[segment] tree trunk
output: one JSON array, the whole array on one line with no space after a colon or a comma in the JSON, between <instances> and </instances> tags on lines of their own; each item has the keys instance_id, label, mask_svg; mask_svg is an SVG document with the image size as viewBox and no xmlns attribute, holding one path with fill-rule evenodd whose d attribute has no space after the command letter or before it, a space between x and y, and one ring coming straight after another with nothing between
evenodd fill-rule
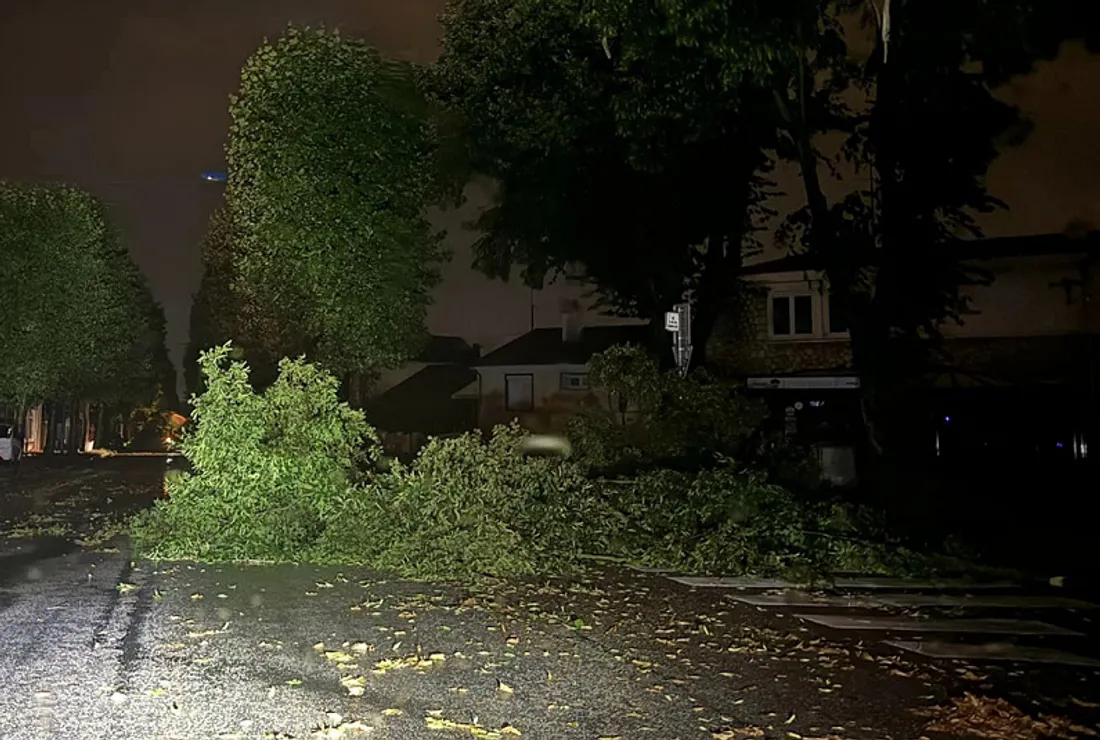
<instances>
[{"instance_id":1,"label":"tree trunk","mask_svg":"<svg viewBox=\"0 0 1100 740\"><path fill-rule=\"evenodd\" d=\"M20 399L16 405L16 413L15 424L16 432L24 441L24 445L27 436L26 431L26 419L28 406L25 400Z\"/></svg>"},{"instance_id":2,"label":"tree trunk","mask_svg":"<svg viewBox=\"0 0 1100 740\"><path fill-rule=\"evenodd\" d=\"M42 450L44 454L48 454L52 452L52 446L54 438L54 428L53 404L50 400L42 403L42 420L45 431L42 442Z\"/></svg>"},{"instance_id":3,"label":"tree trunk","mask_svg":"<svg viewBox=\"0 0 1100 740\"><path fill-rule=\"evenodd\" d=\"M105 414L105 403L100 403L97 407L97 418L94 430L94 445L97 449L101 449L105 443L106 437L104 426Z\"/></svg>"},{"instance_id":4,"label":"tree trunk","mask_svg":"<svg viewBox=\"0 0 1100 740\"><path fill-rule=\"evenodd\" d=\"M787 120L790 133L796 145L807 206L810 213L810 225L807 237L810 249L821 257L830 281L830 287L845 305L846 313L851 317L850 342L853 368L860 380L861 413L865 432L865 449L872 452L872 459L883 451L877 424L879 376L876 360L875 333L868 324L871 319L868 305L855 299L855 278L858 274L859 260L846 260L841 253L840 235L834 223L827 198L824 194L817 169L817 155L812 143L810 124L805 115L805 101L813 81L804 64L800 64L799 76L796 82L799 111L797 116L793 114L779 92L775 95L782 117ZM856 459L862 462L859 472L860 477L867 471L867 455L861 453Z\"/></svg>"},{"instance_id":5,"label":"tree trunk","mask_svg":"<svg viewBox=\"0 0 1100 740\"><path fill-rule=\"evenodd\" d=\"M66 405L66 417L67 425L66 430L65 453L70 455L77 453L77 440L80 423L79 409L77 403L70 400Z\"/></svg>"}]
</instances>

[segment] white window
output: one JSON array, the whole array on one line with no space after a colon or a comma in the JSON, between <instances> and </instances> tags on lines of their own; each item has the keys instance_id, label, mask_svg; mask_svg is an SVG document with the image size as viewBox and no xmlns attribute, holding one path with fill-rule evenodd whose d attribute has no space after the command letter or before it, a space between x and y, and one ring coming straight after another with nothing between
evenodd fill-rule
<instances>
[{"instance_id":1,"label":"white window","mask_svg":"<svg viewBox=\"0 0 1100 740\"><path fill-rule=\"evenodd\" d=\"M849 326L847 318L835 297L827 292L808 289L804 291L773 291L768 297L768 332L771 339L777 341L819 340L826 339L843 339L848 337Z\"/></svg>"},{"instance_id":2,"label":"white window","mask_svg":"<svg viewBox=\"0 0 1100 740\"><path fill-rule=\"evenodd\" d=\"M587 373L576 373L562 372L560 378L560 386L562 390L573 391L581 391L589 389Z\"/></svg>"},{"instance_id":3,"label":"white window","mask_svg":"<svg viewBox=\"0 0 1100 740\"><path fill-rule=\"evenodd\" d=\"M776 338L812 337L815 333L816 317L814 294L809 293L803 294L774 294L770 296L769 315L770 334Z\"/></svg>"}]
</instances>

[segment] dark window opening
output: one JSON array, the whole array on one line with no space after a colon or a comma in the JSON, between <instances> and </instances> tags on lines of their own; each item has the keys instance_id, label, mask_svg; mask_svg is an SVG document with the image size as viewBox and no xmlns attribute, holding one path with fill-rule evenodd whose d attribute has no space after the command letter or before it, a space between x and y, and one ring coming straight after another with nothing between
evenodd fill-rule
<instances>
[{"instance_id":1,"label":"dark window opening","mask_svg":"<svg viewBox=\"0 0 1100 740\"><path fill-rule=\"evenodd\" d=\"M790 301L788 297L772 297L772 330L774 335L788 335L791 333L790 308Z\"/></svg>"},{"instance_id":2,"label":"dark window opening","mask_svg":"<svg viewBox=\"0 0 1100 740\"><path fill-rule=\"evenodd\" d=\"M814 335L813 297L809 295L798 295L794 296L773 296L771 300L771 311L772 334L776 336L805 335Z\"/></svg>"},{"instance_id":3,"label":"dark window opening","mask_svg":"<svg viewBox=\"0 0 1100 740\"><path fill-rule=\"evenodd\" d=\"M505 376L505 406L508 411L532 411L534 406L533 374L510 374Z\"/></svg>"},{"instance_id":4,"label":"dark window opening","mask_svg":"<svg viewBox=\"0 0 1100 740\"><path fill-rule=\"evenodd\" d=\"M794 311L794 333L800 335L813 334L813 321L812 296L795 296L793 299Z\"/></svg>"}]
</instances>

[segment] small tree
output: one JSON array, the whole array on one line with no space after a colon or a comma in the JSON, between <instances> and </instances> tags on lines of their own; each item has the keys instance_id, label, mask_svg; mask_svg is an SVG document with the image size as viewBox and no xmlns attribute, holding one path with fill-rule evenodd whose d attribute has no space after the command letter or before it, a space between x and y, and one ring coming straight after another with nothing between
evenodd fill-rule
<instances>
[{"instance_id":1,"label":"small tree","mask_svg":"<svg viewBox=\"0 0 1100 740\"><path fill-rule=\"evenodd\" d=\"M333 376L301 359L281 361L277 380L260 395L251 387L247 364L230 360L230 343L203 353L199 362L205 378L205 391L193 400L192 419L179 448L194 470L170 481L168 498L134 523L135 544L145 553L159 557L195 557L212 560L296 560L323 531L324 523L347 492L364 457L365 444L378 442L374 432L360 413L338 400L339 383Z\"/></svg>"},{"instance_id":2,"label":"small tree","mask_svg":"<svg viewBox=\"0 0 1100 740\"><path fill-rule=\"evenodd\" d=\"M716 454L739 455L746 452L745 445L768 413L763 402L736 394L729 385L713 381L701 369L685 379L676 371L662 371L654 359L638 346L615 346L591 359L590 384L608 395L612 409L597 405L572 423L571 431L582 459L597 468L643 468L676 463L690 467L713 464ZM628 422L616 409L620 403L634 409Z\"/></svg>"}]
</instances>

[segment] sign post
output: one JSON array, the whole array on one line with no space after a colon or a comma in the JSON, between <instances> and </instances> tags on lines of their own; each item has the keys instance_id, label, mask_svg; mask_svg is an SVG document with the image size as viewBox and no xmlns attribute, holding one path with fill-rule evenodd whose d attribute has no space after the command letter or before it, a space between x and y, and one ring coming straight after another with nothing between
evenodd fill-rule
<instances>
[{"instance_id":1,"label":"sign post","mask_svg":"<svg viewBox=\"0 0 1100 740\"><path fill-rule=\"evenodd\" d=\"M674 358L682 376L687 376L692 352L691 337L691 309L689 303L684 302L675 305L671 311L665 313L665 329L672 333Z\"/></svg>"}]
</instances>

